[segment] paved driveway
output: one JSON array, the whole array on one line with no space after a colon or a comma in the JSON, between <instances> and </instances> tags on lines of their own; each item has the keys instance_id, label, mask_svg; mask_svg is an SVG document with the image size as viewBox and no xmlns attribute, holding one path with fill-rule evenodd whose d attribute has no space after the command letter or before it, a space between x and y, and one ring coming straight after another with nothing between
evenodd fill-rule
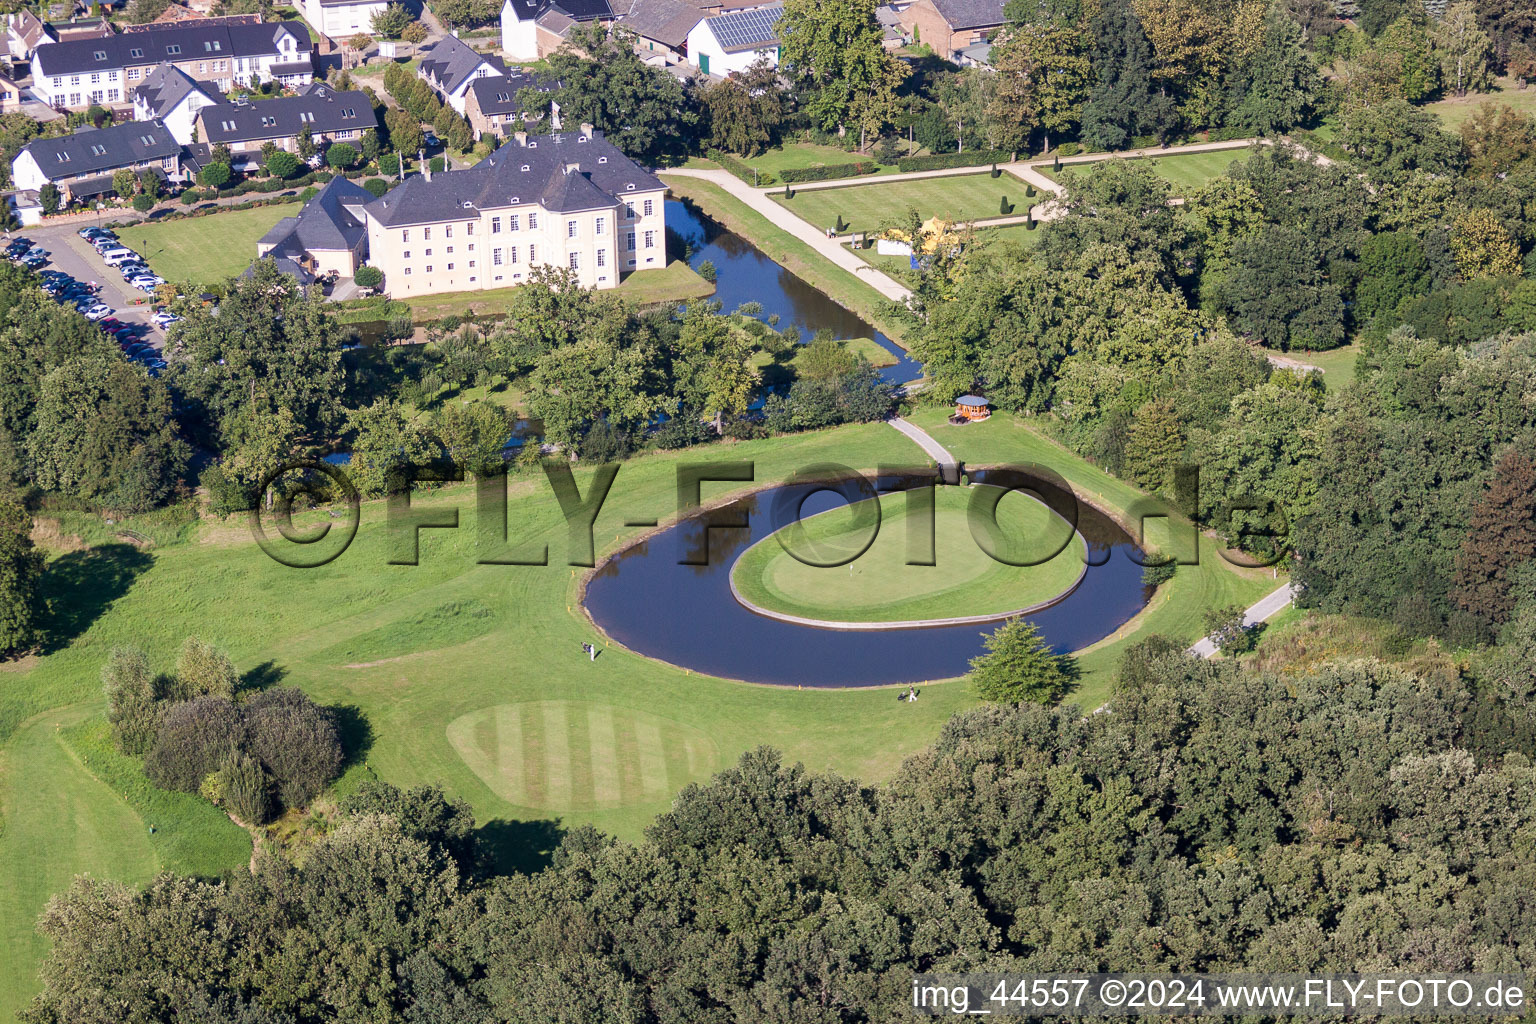
<instances>
[{"instance_id":1,"label":"paved driveway","mask_svg":"<svg viewBox=\"0 0 1536 1024\"><path fill-rule=\"evenodd\" d=\"M79 223L71 225L43 226L17 232L41 245L51 253L49 269L57 269L83 282L93 282L100 287L100 299L116 311L113 315L124 323L145 325L146 331L142 339L156 349L163 349L164 333L148 321L152 311L148 295L129 286L119 273L107 265L90 245L76 233L80 227Z\"/></svg>"}]
</instances>

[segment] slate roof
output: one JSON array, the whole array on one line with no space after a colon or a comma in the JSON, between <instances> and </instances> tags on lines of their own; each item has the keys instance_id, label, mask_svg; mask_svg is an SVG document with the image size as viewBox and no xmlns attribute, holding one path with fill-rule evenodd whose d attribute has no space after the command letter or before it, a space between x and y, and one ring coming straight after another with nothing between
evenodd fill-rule
<instances>
[{"instance_id":1,"label":"slate roof","mask_svg":"<svg viewBox=\"0 0 1536 1024\"><path fill-rule=\"evenodd\" d=\"M953 30L960 30L998 26L1004 23L1003 8L1005 0L933 0L934 6Z\"/></svg>"},{"instance_id":2,"label":"slate roof","mask_svg":"<svg viewBox=\"0 0 1536 1024\"><path fill-rule=\"evenodd\" d=\"M521 71L511 71L506 76L480 78L471 82L470 87L483 114L491 115L518 113L518 93L525 88L535 88L542 92L554 92L560 84L551 78L535 75Z\"/></svg>"},{"instance_id":3,"label":"slate roof","mask_svg":"<svg viewBox=\"0 0 1536 1024\"><path fill-rule=\"evenodd\" d=\"M18 39L30 50L48 37L46 28L41 20L31 11L24 9L7 16L7 27L8 33Z\"/></svg>"},{"instance_id":4,"label":"slate roof","mask_svg":"<svg viewBox=\"0 0 1536 1024\"><path fill-rule=\"evenodd\" d=\"M84 126L69 136L51 139L35 139L24 147L22 152L31 154L45 176L56 181L179 156L181 148L160 120L126 122L99 129Z\"/></svg>"},{"instance_id":5,"label":"slate roof","mask_svg":"<svg viewBox=\"0 0 1536 1024\"><path fill-rule=\"evenodd\" d=\"M367 213L386 227L464 219L467 210L537 203L555 213L616 207L627 193L665 189L663 183L595 132L589 139L576 132L530 137L523 143L514 139L472 168L435 174L430 181L416 174L368 206ZM576 171L567 173L567 165L576 165Z\"/></svg>"},{"instance_id":6,"label":"slate roof","mask_svg":"<svg viewBox=\"0 0 1536 1024\"><path fill-rule=\"evenodd\" d=\"M200 93L214 104L223 103L223 97L216 92L211 92L178 68L168 64L161 64L154 68L134 91L135 102L142 101L153 119L160 119L168 114L190 94L194 92Z\"/></svg>"},{"instance_id":7,"label":"slate roof","mask_svg":"<svg viewBox=\"0 0 1536 1024\"><path fill-rule=\"evenodd\" d=\"M421 51L418 70L447 94L456 92L475 72L483 63L499 73L505 74L506 68L500 58L489 54L482 54L455 37L447 36Z\"/></svg>"},{"instance_id":8,"label":"slate roof","mask_svg":"<svg viewBox=\"0 0 1536 1024\"><path fill-rule=\"evenodd\" d=\"M510 6L515 19L519 21L535 21L551 13L562 15L575 23L614 17L614 11L609 0L508 0L504 6Z\"/></svg>"},{"instance_id":9,"label":"slate roof","mask_svg":"<svg viewBox=\"0 0 1536 1024\"><path fill-rule=\"evenodd\" d=\"M296 136L307 126L316 135L333 133L340 130L376 127L377 121L371 104L366 94L360 91L337 91L323 83L312 83L301 90L298 95L257 101L225 102L202 109L199 113L204 129L201 140L211 144L266 140Z\"/></svg>"},{"instance_id":10,"label":"slate roof","mask_svg":"<svg viewBox=\"0 0 1536 1024\"><path fill-rule=\"evenodd\" d=\"M339 176L330 181L305 205L297 216L283 218L263 236L258 244L270 244L274 247L267 255L295 258L307 252L330 250L353 250L366 234L366 226L358 209L375 200L372 194L346 178Z\"/></svg>"},{"instance_id":11,"label":"slate roof","mask_svg":"<svg viewBox=\"0 0 1536 1024\"><path fill-rule=\"evenodd\" d=\"M205 20L158 27L155 31L128 33L101 39L85 39L39 45L34 56L34 76L51 76L117 69L128 66L163 62L260 56L278 53L280 37L287 35L294 39L296 54L307 56L314 50L302 22L286 22L271 24L208 24Z\"/></svg>"},{"instance_id":12,"label":"slate roof","mask_svg":"<svg viewBox=\"0 0 1536 1024\"><path fill-rule=\"evenodd\" d=\"M619 23L645 38L654 40L675 48L680 47L685 43L689 32L704 16L698 7L683 0L635 0L628 14Z\"/></svg>"},{"instance_id":13,"label":"slate roof","mask_svg":"<svg viewBox=\"0 0 1536 1024\"><path fill-rule=\"evenodd\" d=\"M719 42L724 52L731 53L762 49L777 45L779 41L776 26L783 13L783 5L773 5L766 7L725 13L705 19L704 23Z\"/></svg>"}]
</instances>

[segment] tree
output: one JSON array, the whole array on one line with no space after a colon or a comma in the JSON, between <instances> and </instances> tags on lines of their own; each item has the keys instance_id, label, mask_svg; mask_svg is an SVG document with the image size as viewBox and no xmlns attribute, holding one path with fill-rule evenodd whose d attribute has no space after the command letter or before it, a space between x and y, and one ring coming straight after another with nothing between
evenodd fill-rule
<instances>
[{"instance_id":1,"label":"tree","mask_svg":"<svg viewBox=\"0 0 1536 1024\"><path fill-rule=\"evenodd\" d=\"M764 57L758 59L743 72L734 72L721 81L706 86L702 93L703 104L708 113L711 145L742 156L753 156L776 143L778 129L785 116L783 91L777 85L777 70Z\"/></svg>"},{"instance_id":2,"label":"tree","mask_svg":"<svg viewBox=\"0 0 1536 1024\"><path fill-rule=\"evenodd\" d=\"M326 151L326 161L328 165L339 170L348 169L358 161L358 151L350 145L345 143L334 143Z\"/></svg>"},{"instance_id":3,"label":"tree","mask_svg":"<svg viewBox=\"0 0 1536 1024\"><path fill-rule=\"evenodd\" d=\"M1257 629L1245 625L1245 611L1240 605L1209 609L1204 614L1204 626L1206 634L1221 653L1231 656L1251 652L1257 645Z\"/></svg>"},{"instance_id":4,"label":"tree","mask_svg":"<svg viewBox=\"0 0 1536 1024\"><path fill-rule=\"evenodd\" d=\"M1171 482L1174 469L1183 453L1185 443L1183 427L1172 402L1167 400L1148 402L1137 410L1127 443L1127 462L1133 479L1142 487L1149 490L1159 490Z\"/></svg>"},{"instance_id":5,"label":"tree","mask_svg":"<svg viewBox=\"0 0 1536 1024\"><path fill-rule=\"evenodd\" d=\"M191 451L178 434L170 393L165 384L119 358L107 356L67 361L44 376L38 386L34 425L26 444L38 485L104 509L142 512L163 502L171 493L185 468ZM92 409L92 415L82 416L81 409Z\"/></svg>"},{"instance_id":6,"label":"tree","mask_svg":"<svg viewBox=\"0 0 1536 1024\"><path fill-rule=\"evenodd\" d=\"M1139 136L1164 136L1173 128L1175 116L1172 102L1152 86L1152 48L1129 0L1105 0L1092 24L1094 40L1092 62L1096 77L1082 114L1082 136L1085 143L1099 149L1113 150L1123 148Z\"/></svg>"},{"instance_id":7,"label":"tree","mask_svg":"<svg viewBox=\"0 0 1536 1024\"><path fill-rule=\"evenodd\" d=\"M230 179L232 171L229 165L224 163L210 163L198 172L198 182L206 187L217 189L223 188Z\"/></svg>"},{"instance_id":8,"label":"tree","mask_svg":"<svg viewBox=\"0 0 1536 1024\"><path fill-rule=\"evenodd\" d=\"M132 0L126 11L128 20L134 24L145 24L154 21L170 7L170 0Z\"/></svg>"},{"instance_id":9,"label":"tree","mask_svg":"<svg viewBox=\"0 0 1536 1024\"><path fill-rule=\"evenodd\" d=\"M1465 0L1448 6L1444 17L1434 25L1431 35L1440 57L1442 73L1447 88L1459 97L1470 91L1486 91L1491 87L1493 50L1489 38L1478 25L1475 4Z\"/></svg>"},{"instance_id":10,"label":"tree","mask_svg":"<svg viewBox=\"0 0 1536 1024\"><path fill-rule=\"evenodd\" d=\"M1458 272L1464 280L1473 280L1477 278L1515 276L1521 273L1521 259L1520 248L1494 212L1484 208L1470 210L1456 221L1452 235L1451 246Z\"/></svg>"},{"instance_id":11,"label":"tree","mask_svg":"<svg viewBox=\"0 0 1536 1024\"><path fill-rule=\"evenodd\" d=\"M1430 268L1421 244L1411 232L1397 231L1374 234L1361 246L1361 280L1356 292L1356 317L1358 322L1366 322L1377 315L1394 313L1403 300L1425 294L1431 286Z\"/></svg>"},{"instance_id":12,"label":"tree","mask_svg":"<svg viewBox=\"0 0 1536 1024\"><path fill-rule=\"evenodd\" d=\"M135 210L141 213L146 213L153 209L156 204L155 199L145 194L140 194L133 197L132 205Z\"/></svg>"},{"instance_id":13,"label":"tree","mask_svg":"<svg viewBox=\"0 0 1536 1024\"><path fill-rule=\"evenodd\" d=\"M1045 142L1048 149L1051 135L1066 131L1079 119L1091 72L1081 34L1077 29L1032 25L1008 28L992 49L991 63L997 79L987 111L990 145L1016 151L1028 148L1030 136L1037 125L1045 130Z\"/></svg>"},{"instance_id":14,"label":"tree","mask_svg":"<svg viewBox=\"0 0 1536 1024\"><path fill-rule=\"evenodd\" d=\"M1227 119L1231 125L1267 134L1289 131L1311 116L1316 96L1322 91L1322 81L1316 66L1302 46L1300 26L1277 10L1266 20L1261 46L1244 62L1231 87L1233 97L1239 97Z\"/></svg>"},{"instance_id":15,"label":"tree","mask_svg":"<svg viewBox=\"0 0 1536 1024\"><path fill-rule=\"evenodd\" d=\"M40 204L45 214L51 214L57 212L60 208L62 195L58 187L51 181L43 184L39 190L39 198Z\"/></svg>"},{"instance_id":16,"label":"tree","mask_svg":"<svg viewBox=\"0 0 1536 1024\"><path fill-rule=\"evenodd\" d=\"M371 127L364 130L360 142L362 158L367 162L371 162L377 160L381 152L381 143L377 129Z\"/></svg>"},{"instance_id":17,"label":"tree","mask_svg":"<svg viewBox=\"0 0 1536 1024\"><path fill-rule=\"evenodd\" d=\"M1460 168L1463 158L1459 139L1442 130L1440 118L1430 111L1414 107L1400 98L1364 107L1351 113L1338 134L1338 143L1351 152L1364 167L1367 177L1377 184L1404 181L1416 170L1439 175L1453 174Z\"/></svg>"},{"instance_id":18,"label":"tree","mask_svg":"<svg viewBox=\"0 0 1536 1024\"><path fill-rule=\"evenodd\" d=\"M316 155L317 145L314 140L312 129L306 124L297 135L295 144L298 155L304 161L308 161Z\"/></svg>"},{"instance_id":19,"label":"tree","mask_svg":"<svg viewBox=\"0 0 1536 1024\"><path fill-rule=\"evenodd\" d=\"M468 471L482 476L505 469L503 452L512 434L512 421L505 408L489 401L474 401L465 403L450 403L444 406L434 419L433 432L438 442L453 462Z\"/></svg>"},{"instance_id":20,"label":"tree","mask_svg":"<svg viewBox=\"0 0 1536 1024\"><path fill-rule=\"evenodd\" d=\"M973 690L984 700L1000 703L1022 703L1053 704L1059 702L1070 690L1077 675L1075 660L1069 655L1056 653L1044 639L1035 623L1014 617L990 634L983 634L987 653L972 660L970 678Z\"/></svg>"},{"instance_id":21,"label":"tree","mask_svg":"<svg viewBox=\"0 0 1536 1024\"><path fill-rule=\"evenodd\" d=\"M332 715L311 701L303 691L293 687L282 687L257 693L247 701L243 710L248 749L275 783L283 805L290 810L306 806L339 774L343 759L343 751Z\"/></svg>"},{"instance_id":22,"label":"tree","mask_svg":"<svg viewBox=\"0 0 1536 1024\"><path fill-rule=\"evenodd\" d=\"M248 825L257 826L264 824L271 815L270 784L266 773L255 759L242 753L235 753L224 762L218 773L218 785L224 802L235 817Z\"/></svg>"},{"instance_id":23,"label":"tree","mask_svg":"<svg viewBox=\"0 0 1536 1024\"><path fill-rule=\"evenodd\" d=\"M403 110L388 108L385 113L385 124L391 147L408 156L413 156L424 147L424 136L417 118Z\"/></svg>"},{"instance_id":24,"label":"tree","mask_svg":"<svg viewBox=\"0 0 1536 1024\"><path fill-rule=\"evenodd\" d=\"M382 494L388 490L394 473L407 467L425 465L437 455L426 432L405 416L397 402L380 399L369 406L348 413L349 426L357 432L353 445L353 458L348 468L354 484L364 494Z\"/></svg>"},{"instance_id":25,"label":"tree","mask_svg":"<svg viewBox=\"0 0 1536 1024\"><path fill-rule=\"evenodd\" d=\"M278 178L286 178L292 176L299 168L300 162L295 155L284 150L277 150L264 163L267 173Z\"/></svg>"},{"instance_id":26,"label":"tree","mask_svg":"<svg viewBox=\"0 0 1536 1024\"><path fill-rule=\"evenodd\" d=\"M644 64L636 52L634 34L620 25L609 30L594 22L570 29L566 45L548 58L550 80L560 83L554 93L542 93L530 86L518 97L524 110L550 110L551 100L558 105L565 124L590 123L627 156L653 166L682 155L692 145L699 120L680 82L660 69Z\"/></svg>"},{"instance_id":27,"label":"tree","mask_svg":"<svg viewBox=\"0 0 1536 1024\"><path fill-rule=\"evenodd\" d=\"M495 20L500 8L493 0L436 0L431 10L438 18L454 27L466 27L488 23Z\"/></svg>"},{"instance_id":28,"label":"tree","mask_svg":"<svg viewBox=\"0 0 1536 1024\"><path fill-rule=\"evenodd\" d=\"M120 198L129 199L134 195L138 178L130 168L119 168L112 176L114 190Z\"/></svg>"},{"instance_id":29,"label":"tree","mask_svg":"<svg viewBox=\"0 0 1536 1024\"><path fill-rule=\"evenodd\" d=\"M44 568L44 557L34 546L30 536L32 519L22 506L11 500L0 498L0 656L9 657L32 646L40 634L43 605L38 589Z\"/></svg>"},{"instance_id":30,"label":"tree","mask_svg":"<svg viewBox=\"0 0 1536 1024\"><path fill-rule=\"evenodd\" d=\"M411 14L403 4L391 2L388 6L374 14L371 19L371 27L374 33L387 39L398 39L403 31L414 22Z\"/></svg>"},{"instance_id":31,"label":"tree","mask_svg":"<svg viewBox=\"0 0 1536 1024\"><path fill-rule=\"evenodd\" d=\"M151 170L147 169L139 173L139 186L141 194L153 200L157 199L162 193L161 178Z\"/></svg>"},{"instance_id":32,"label":"tree","mask_svg":"<svg viewBox=\"0 0 1536 1024\"><path fill-rule=\"evenodd\" d=\"M162 788L191 793L197 792L208 775L218 770L240 751L244 742L244 728L240 712L234 703L223 697L206 696L173 704L164 713L153 745L145 757L144 768L149 779Z\"/></svg>"},{"instance_id":33,"label":"tree","mask_svg":"<svg viewBox=\"0 0 1536 1024\"><path fill-rule=\"evenodd\" d=\"M174 677L175 682L172 697L177 700L186 700L206 696L232 698L239 684L239 676L226 652L207 643L195 636L189 636L184 641L178 655Z\"/></svg>"},{"instance_id":34,"label":"tree","mask_svg":"<svg viewBox=\"0 0 1536 1024\"><path fill-rule=\"evenodd\" d=\"M813 0L787 0L777 29L780 39L780 65L806 90L803 108L817 128L830 131L844 125L857 126L868 136L869 123L864 116L878 111L878 99L889 95L905 74L905 67L883 47L883 31L875 17L876 0L850 0L832 5Z\"/></svg>"},{"instance_id":35,"label":"tree","mask_svg":"<svg viewBox=\"0 0 1536 1024\"><path fill-rule=\"evenodd\" d=\"M1536 465L1524 454L1511 447L1495 465L1486 490L1471 508L1469 529L1456 556L1453 598L1458 606L1495 624L1508 620L1515 603L1511 585L1513 570L1536 560Z\"/></svg>"},{"instance_id":36,"label":"tree","mask_svg":"<svg viewBox=\"0 0 1536 1024\"><path fill-rule=\"evenodd\" d=\"M424 23L419 21L413 21L402 30L400 38L407 43L418 44L425 42L429 34L427 27Z\"/></svg>"},{"instance_id":37,"label":"tree","mask_svg":"<svg viewBox=\"0 0 1536 1024\"><path fill-rule=\"evenodd\" d=\"M1501 178L1521 168L1536 167L1536 119L1517 113L1509 104L1482 103L1461 126L1460 135L1468 154L1468 167L1472 174L1485 178Z\"/></svg>"},{"instance_id":38,"label":"tree","mask_svg":"<svg viewBox=\"0 0 1536 1024\"><path fill-rule=\"evenodd\" d=\"M374 266L365 265L359 267L354 276L355 283L361 287L377 288L383 281L383 272Z\"/></svg>"},{"instance_id":39,"label":"tree","mask_svg":"<svg viewBox=\"0 0 1536 1024\"><path fill-rule=\"evenodd\" d=\"M147 657L141 649L129 646L113 647L102 669L101 676L108 705L108 717L117 749L124 754L142 755L151 747L158 732L161 709L159 705L156 682Z\"/></svg>"},{"instance_id":40,"label":"tree","mask_svg":"<svg viewBox=\"0 0 1536 1024\"><path fill-rule=\"evenodd\" d=\"M1440 67L1424 19L1405 15L1397 19L1381 34L1376 43L1376 50L1388 58L1396 73L1397 95L1411 102L1422 101L1438 89L1440 82Z\"/></svg>"}]
</instances>

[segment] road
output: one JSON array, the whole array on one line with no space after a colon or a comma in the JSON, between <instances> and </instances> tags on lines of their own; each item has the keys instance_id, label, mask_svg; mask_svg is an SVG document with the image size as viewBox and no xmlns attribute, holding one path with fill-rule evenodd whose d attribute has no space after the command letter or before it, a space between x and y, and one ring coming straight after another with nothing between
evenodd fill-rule
<instances>
[{"instance_id":1,"label":"road","mask_svg":"<svg viewBox=\"0 0 1536 1024\"><path fill-rule=\"evenodd\" d=\"M1244 626L1251 626L1266 621L1291 604L1294 597L1293 585L1288 583L1259 600L1245 611L1243 621ZM1211 658L1217 653L1217 649L1211 637L1205 637L1189 648L1188 653L1201 658Z\"/></svg>"},{"instance_id":2,"label":"road","mask_svg":"<svg viewBox=\"0 0 1536 1024\"><path fill-rule=\"evenodd\" d=\"M142 340L158 350L164 349L164 333L148 321L152 311L148 296L128 285L117 271L107 266L94 249L76 234L82 225L75 223L66 225L40 226L12 233L28 238L41 245L51 253L49 269L56 269L84 282L93 282L99 286L101 300L116 311L113 315L124 323L143 326Z\"/></svg>"},{"instance_id":3,"label":"road","mask_svg":"<svg viewBox=\"0 0 1536 1024\"><path fill-rule=\"evenodd\" d=\"M954 465L956 461L953 456L929 434L914 424L900 417L892 417L887 422L918 445L941 466Z\"/></svg>"}]
</instances>

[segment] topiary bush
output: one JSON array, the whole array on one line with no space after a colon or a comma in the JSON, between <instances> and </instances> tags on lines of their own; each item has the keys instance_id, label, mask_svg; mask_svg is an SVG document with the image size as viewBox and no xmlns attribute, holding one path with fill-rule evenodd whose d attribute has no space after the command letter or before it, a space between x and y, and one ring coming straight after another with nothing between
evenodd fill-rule
<instances>
[{"instance_id":1,"label":"topiary bush","mask_svg":"<svg viewBox=\"0 0 1536 1024\"><path fill-rule=\"evenodd\" d=\"M366 179L362 184L362 187L376 197L381 197L389 190L390 184L382 178L375 177Z\"/></svg>"},{"instance_id":2,"label":"topiary bush","mask_svg":"<svg viewBox=\"0 0 1536 1024\"><path fill-rule=\"evenodd\" d=\"M132 199L132 205L135 210L142 213L148 213L156 204L156 200L149 195L139 194Z\"/></svg>"},{"instance_id":3,"label":"topiary bush","mask_svg":"<svg viewBox=\"0 0 1536 1024\"><path fill-rule=\"evenodd\" d=\"M383 272L374 266L365 265L358 268L354 276L355 283L361 287L377 288L382 282L383 278Z\"/></svg>"}]
</instances>

